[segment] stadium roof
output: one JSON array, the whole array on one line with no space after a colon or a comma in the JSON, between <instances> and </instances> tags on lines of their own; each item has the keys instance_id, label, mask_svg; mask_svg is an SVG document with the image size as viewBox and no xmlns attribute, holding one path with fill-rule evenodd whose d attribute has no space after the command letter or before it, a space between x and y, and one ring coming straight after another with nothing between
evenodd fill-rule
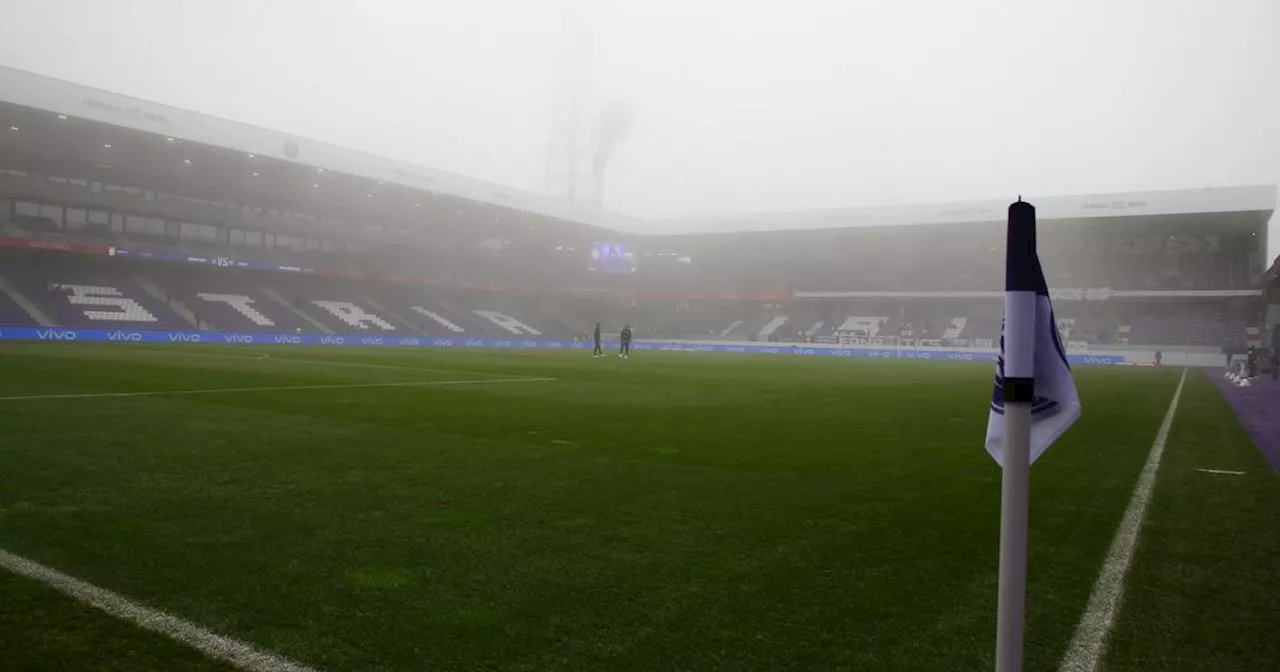
<instances>
[{"instance_id":1,"label":"stadium roof","mask_svg":"<svg viewBox=\"0 0 1280 672\"><path fill-rule=\"evenodd\" d=\"M972 202L783 212L752 215L664 219L655 221L647 232L667 234L724 233L861 228L909 225L991 223L1004 221L1009 199ZM1257 213L1263 226L1276 207L1277 190L1273 185L1062 196L1023 195L1024 199L1035 204L1039 220L1093 220L1123 217L1147 217L1196 214Z\"/></svg>"},{"instance_id":2,"label":"stadium roof","mask_svg":"<svg viewBox=\"0 0 1280 672\"><path fill-rule=\"evenodd\" d=\"M516 189L280 132L222 119L11 68L0 66L0 102L226 149L406 187L589 226L650 235L688 235L724 233L802 231L935 224L993 223L1004 220L1007 199L986 201L869 208L853 208L685 218L639 219L570 204L562 199ZM1276 206L1276 186L1269 185L1070 196L1024 196L1037 206L1041 220L1097 220L1107 218L1199 214L1254 213L1246 219L1264 228Z\"/></svg>"},{"instance_id":3,"label":"stadium roof","mask_svg":"<svg viewBox=\"0 0 1280 672\"><path fill-rule=\"evenodd\" d=\"M420 190L462 198L597 227L635 230L634 223L626 217L577 206L563 200L338 146L110 92L16 69L0 66L0 101L49 112L132 129L171 138L239 151L249 155L269 157Z\"/></svg>"}]
</instances>

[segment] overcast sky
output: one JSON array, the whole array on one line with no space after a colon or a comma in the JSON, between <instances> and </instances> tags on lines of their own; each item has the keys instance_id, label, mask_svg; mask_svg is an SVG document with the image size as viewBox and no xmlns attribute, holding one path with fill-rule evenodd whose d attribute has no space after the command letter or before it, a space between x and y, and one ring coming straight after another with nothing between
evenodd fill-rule
<instances>
[{"instance_id":1,"label":"overcast sky","mask_svg":"<svg viewBox=\"0 0 1280 672\"><path fill-rule=\"evenodd\" d=\"M607 180L606 207L639 216L675 216L1000 198L1019 193L1062 194L1280 182L1280 0L834 0L456 0L0 0L0 62L11 66L531 190L543 190L555 89L557 35L572 11L592 37L587 116L611 101L626 101L636 110L630 138L618 148Z\"/></svg>"}]
</instances>

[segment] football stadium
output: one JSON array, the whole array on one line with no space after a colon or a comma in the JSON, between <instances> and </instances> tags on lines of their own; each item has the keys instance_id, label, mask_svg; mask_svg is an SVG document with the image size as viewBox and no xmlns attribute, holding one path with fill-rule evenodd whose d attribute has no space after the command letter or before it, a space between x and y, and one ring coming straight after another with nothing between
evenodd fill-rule
<instances>
[{"instance_id":1,"label":"football stadium","mask_svg":"<svg viewBox=\"0 0 1280 672\"><path fill-rule=\"evenodd\" d=\"M645 221L560 200L15 70L0 67L0 657L6 670L991 670L996 632L1002 471L982 449L1002 328L1007 200ZM1280 670L1280 382L1280 280L1266 253L1274 185L1073 196L1022 196L1037 207L1040 259L1084 415L1031 469L1024 651L1027 670ZM634 334L633 357L618 357L622 331Z\"/></svg>"}]
</instances>

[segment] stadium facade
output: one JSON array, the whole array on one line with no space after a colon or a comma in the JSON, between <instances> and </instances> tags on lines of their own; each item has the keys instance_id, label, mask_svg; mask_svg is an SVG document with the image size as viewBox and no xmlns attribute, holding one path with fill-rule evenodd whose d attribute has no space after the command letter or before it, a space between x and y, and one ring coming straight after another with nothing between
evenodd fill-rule
<instances>
[{"instance_id":1,"label":"stadium facade","mask_svg":"<svg viewBox=\"0 0 1280 672\"><path fill-rule=\"evenodd\" d=\"M791 342L809 351L823 348L884 350L986 352L998 333L1004 201L646 221L572 205L564 201L6 68L0 70L0 324L39 327L332 335L354 333L369 337L572 342L596 321L636 326L640 337L736 347L744 341ZM1274 186L1034 198L1041 218L1041 249L1067 337L1076 352L1126 352L1136 362L1158 349L1200 359L1265 341L1280 314L1267 310L1267 226L1277 202Z\"/></svg>"}]
</instances>

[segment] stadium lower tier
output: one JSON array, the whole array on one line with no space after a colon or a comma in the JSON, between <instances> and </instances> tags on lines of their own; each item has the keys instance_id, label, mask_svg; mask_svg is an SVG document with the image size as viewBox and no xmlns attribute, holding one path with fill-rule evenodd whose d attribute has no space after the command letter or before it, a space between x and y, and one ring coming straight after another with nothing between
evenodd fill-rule
<instances>
[{"instance_id":1,"label":"stadium lower tier","mask_svg":"<svg viewBox=\"0 0 1280 672\"><path fill-rule=\"evenodd\" d=\"M609 335L629 323L640 338L673 338L730 341L886 344L886 340L915 339L949 347L991 347L1000 335L1000 304L992 299L960 299L944 301L798 300L768 304L753 302L630 301L613 298L505 294L434 289L324 276L210 268L193 268L113 259L92 261L70 255L29 253L0 257L0 324L11 325L278 333L365 334L443 338L589 339L597 321ZM1129 302L1060 302L1057 306L1063 340L1087 344L1238 347L1260 340L1248 305L1211 300L1164 301L1154 305Z\"/></svg>"}]
</instances>

